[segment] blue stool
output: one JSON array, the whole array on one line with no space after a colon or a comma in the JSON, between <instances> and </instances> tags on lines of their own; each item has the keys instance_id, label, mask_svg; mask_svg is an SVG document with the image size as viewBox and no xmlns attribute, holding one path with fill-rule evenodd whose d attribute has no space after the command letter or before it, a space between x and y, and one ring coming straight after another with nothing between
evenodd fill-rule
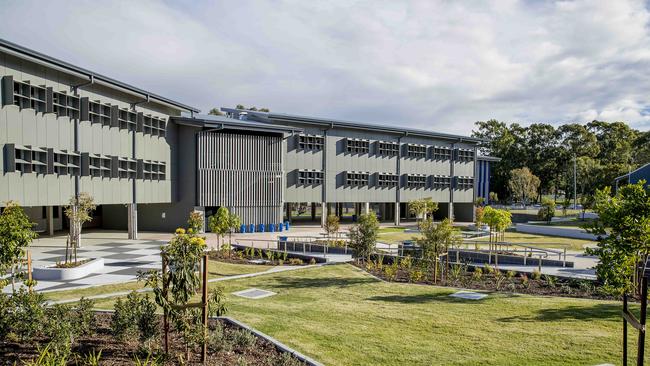
<instances>
[{"instance_id":1,"label":"blue stool","mask_svg":"<svg viewBox=\"0 0 650 366\"><path fill-rule=\"evenodd\" d=\"M278 231L281 232L283 231L283 224L281 223L276 227L278 227Z\"/></svg>"},{"instance_id":2,"label":"blue stool","mask_svg":"<svg viewBox=\"0 0 650 366\"><path fill-rule=\"evenodd\" d=\"M290 227L289 221L285 221L284 226L285 226L285 230L286 230L288 231Z\"/></svg>"},{"instance_id":3,"label":"blue stool","mask_svg":"<svg viewBox=\"0 0 650 366\"><path fill-rule=\"evenodd\" d=\"M263 224L259 224L259 230L257 231L261 232L265 232L265 225Z\"/></svg>"},{"instance_id":4,"label":"blue stool","mask_svg":"<svg viewBox=\"0 0 650 366\"><path fill-rule=\"evenodd\" d=\"M249 227L249 231L250 233L254 233L255 231L255 226L254 224L250 224Z\"/></svg>"},{"instance_id":5,"label":"blue stool","mask_svg":"<svg viewBox=\"0 0 650 366\"><path fill-rule=\"evenodd\" d=\"M240 233L245 233L246 231L246 225L242 224L240 227Z\"/></svg>"},{"instance_id":6,"label":"blue stool","mask_svg":"<svg viewBox=\"0 0 650 366\"><path fill-rule=\"evenodd\" d=\"M269 232L275 232L275 224L271 223L270 225L269 223Z\"/></svg>"}]
</instances>

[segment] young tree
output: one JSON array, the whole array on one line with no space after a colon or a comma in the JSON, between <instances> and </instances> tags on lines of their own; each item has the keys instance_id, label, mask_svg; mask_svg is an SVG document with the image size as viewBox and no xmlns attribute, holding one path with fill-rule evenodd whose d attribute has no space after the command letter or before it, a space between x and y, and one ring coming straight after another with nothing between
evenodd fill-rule
<instances>
[{"instance_id":1,"label":"young tree","mask_svg":"<svg viewBox=\"0 0 650 366\"><path fill-rule=\"evenodd\" d=\"M238 229L241 224L241 221L238 215L234 213L229 213L228 218L228 225L229 229L228 233L229 237L229 246L232 247L232 233Z\"/></svg>"},{"instance_id":2,"label":"young tree","mask_svg":"<svg viewBox=\"0 0 650 366\"><path fill-rule=\"evenodd\" d=\"M525 208L529 199L537 196L539 185L540 187L540 182L539 178L532 174L530 170L526 167L518 169L514 169L511 171L511 175L509 183L509 187L513 195L514 196L520 198Z\"/></svg>"},{"instance_id":3,"label":"young tree","mask_svg":"<svg viewBox=\"0 0 650 366\"><path fill-rule=\"evenodd\" d=\"M511 214L508 210L495 209L489 206L484 208L483 221L489 226L490 234L489 241L490 243L499 241L504 239L504 234L506 229L512 224L511 219Z\"/></svg>"},{"instance_id":4,"label":"young tree","mask_svg":"<svg viewBox=\"0 0 650 366\"><path fill-rule=\"evenodd\" d=\"M408 206L410 213L415 214L418 221L421 219L426 220L427 218L438 210L439 204L428 197L422 199L412 200L408 202Z\"/></svg>"},{"instance_id":5,"label":"young tree","mask_svg":"<svg viewBox=\"0 0 650 366\"><path fill-rule=\"evenodd\" d=\"M489 192L489 203L497 203L499 201L498 194L495 192Z\"/></svg>"},{"instance_id":6,"label":"young tree","mask_svg":"<svg viewBox=\"0 0 650 366\"><path fill-rule=\"evenodd\" d=\"M551 223L552 219L555 215L555 207L556 205L554 200L547 199L545 198L542 202L542 207L539 209L538 214L538 219L546 221L548 225L549 224Z\"/></svg>"},{"instance_id":7,"label":"young tree","mask_svg":"<svg viewBox=\"0 0 650 366\"><path fill-rule=\"evenodd\" d=\"M324 229L327 234L328 239L328 245L332 235L338 232L340 227L339 218L338 216L330 214L327 217Z\"/></svg>"},{"instance_id":8,"label":"young tree","mask_svg":"<svg viewBox=\"0 0 650 366\"><path fill-rule=\"evenodd\" d=\"M581 209L582 213L581 218L583 222L585 218L586 210L587 210L592 208L594 204L594 196L589 194L583 194L580 198Z\"/></svg>"},{"instance_id":9,"label":"young tree","mask_svg":"<svg viewBox=\"0 0 650 366\"><path fill-rule=\"evenodd\" d=\"M229 211L226 207L222 206L218 208L218 209L215 215L211 216L209 220L209 226L211 231L217 235L217 249L221 248L221 241L225 236L231 229L231 220Z\"/></svg>"},{"instance_id":10,"label":"young tree","mask_svg":"<svg viewBox=\"0 0 650 366\"><path fill-rule=\"evenodd\" d=\"M70 198L68 206L64 209L64 214L68 217L70 225L70 230L67 242L66 243L66 255L65 262L68 263L70 262L77 263L77 250L81 245L81 232L83 224L92 220L92 213L96 207L94 200L88 193L84 192ZM69 252L69 247L72 250Z\"/></svg>"},{"instance_id":11,"label":"young tree","mask_svg":"<svg viewBox=\"0 0 650 366\"><path fill-rule=\"evenodd\" d=\"M485 205L485 198L483 197L477 197L474 203L474 204L476 207L480 207Z\"/></svg>"},{"instance_id":12,"label":"young tree","mask_svg":"<svg viewBox=\"0 0 650 366\"><path fill-rule=\"evenodd\" d=\"M419 230L422 236L416 240L422 251L422 257L432 265L435 284L437 281L438 263L440 255L447 252L448 248L458 245L462 240L460 234L460 229L454 227L451 221L447 218L437 225L429 218L419 223Z\"/></svg>"},{"instance_id":13,"label":"young tree","mask_svg":"<svg viewBox=\"0 0 650 366\"><path fill-rule=\"evenodd\" d=\"M194 210L190 212L187 223L188 224L188 228L192 230L197 234L202 232L203 231L204 223L204 217L202 212Z\"/></svg>"},{"instance_id":14,"label":"young tree","mask_svg":"<svg viewBox=\"0 0 650 366\"><path fill-rule=\"evenodd\" d=\"M361 258L367 261L372 253L373 254L375 250L379 227L379 222L374 212L369 212L371 213L361 215L357 223L349 231L350 245L349 243L350 248L354 250L357 259Z\"/></svg>"},{"instance_id":15,"label":"young tree","mask_svg":"<svg viewBox=\"0 0 650 366\"><path fill-rule=\"evenodd\" d=\"M650 253L650 190L644 188L645 180L634 184L626 185L618 189L616 195L612 197L610 186L596 192L594 210L599 215L599 219L587 229L592 233L598 235L598 243L596 248L588 249L587 253L596 255L600 258L596 268L597 276L603 284L603 289L613 295L620 295L633 292L639 295L640 288L641 274L637 268L644 268Z\"/></svg>"},{"instance_id":16,"label":"young tree","mask_svg":"<svg viewBox=\"0 0 650 366\"><path fill-rule=\"evenodd\" d=\"M32 229L35 224L31 222L20 205L15 202L11 201L6 203L6 206L0 215L0 275L5 275L8 269L11 274L11 278L12 290L15 290L15 274L21 262L25 255L25 248L38 236ZM4 287L6 283L0 279L0 290Z\"/></svg>"},{"instance_id":17,"label":"young tree","mask_svg":"<svg viewBox=\"0 0 650 366\"><path fill-rule=\"evenodd\" d=\"M485 207L481 206L477 206L475 209L475 223L477 230L480 230L480 227L483 225L484 221L484 213Z\"/></svg>"}]
</instances>

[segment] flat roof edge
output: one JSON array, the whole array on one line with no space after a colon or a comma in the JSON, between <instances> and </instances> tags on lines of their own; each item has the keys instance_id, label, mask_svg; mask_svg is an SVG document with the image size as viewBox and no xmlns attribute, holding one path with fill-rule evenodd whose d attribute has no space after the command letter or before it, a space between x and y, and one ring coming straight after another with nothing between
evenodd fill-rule
<instances>
[{"instance_id":1,"label":"flat roof edge","mask_svg":"<svg viewBox=\"0 0 650 366\"><path fill-rule=\"evenodd\" d=\"M13 53L30 57L34 59L68 71L75 76L83 75L83 76L96 79L108 84L134 92L150 99L171 105L180 109L192 112L201 112L198 108L192 107L155 94L131 85L80 67L73 65L69 63L41 53L0 38L0 50L4 50L13 51Z\"/></svg>"}]
</instances>

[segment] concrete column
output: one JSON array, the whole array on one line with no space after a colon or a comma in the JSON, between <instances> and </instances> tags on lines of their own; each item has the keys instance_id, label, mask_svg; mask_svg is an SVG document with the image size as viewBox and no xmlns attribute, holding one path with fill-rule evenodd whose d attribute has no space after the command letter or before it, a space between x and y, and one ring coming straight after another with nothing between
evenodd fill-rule
<instances>
[{"instance_id":1,"label":"concrete column","mask_svg":"<svg viewBox=\"0 0 650 366\"><path fill-rule=\"evenodd\" d=\"M317 203L313 202L311 204L311 217L312 221L315 221L316 215L316 204Z\"/></svg>"},{"instance_id":2,"label":"concrete column","mask_svg":"<svg viewBox=\"0 0 650 366\"><path fill-rule=\"evenodd\" d=\"M400 224L400 203L396 201L395 205L394 218L394 222L395 226L399 226Z\"/></svg>"},{"instance_id":3,"label":"concrete column","mask_svg":"<svg viewBox=\"0 0 650 366\"><path fill-rule=\"evenodd\" d=\"M322 211L321 218L321 226L324 227L325 227L328 213L328 207L327 203L323 202L321 204Z\"/></svg>"},{"instance_id":4,"label":"concrete column","mask_svg":"<svg viewBox=\"0 0 650 366\"><path fill-rule=\"evenodd\" d=\"M366 215L370 213L370 204L369 202L365 202L364 213L365 215L366 213Z\"/></svg>"},{"instance_id":5,"label":"concrete column","mask_svg":"<svg viewBox=\"0 0 650 366\"><path fill-rule=\"evenodd\" d=\"M289 202L287 202L286 205L286 214L287 220L290 224L292 221L292 204Z\"/></svg>"},{"instance_id":6,"label":"concrete column","mask_svg":"<svg viewBox=\"0 0 650 366\"><path fill-rule=\"evenodd\" d=\"M47 227L49 236L53 236L54 234L54 230L53 211L53 207L51 206L47 206L46 209L46 213Z\"/></svg>"},{"instance_id":7,"label":"concrete column","mask_svg":"<svg viewBox=\"0 0 650 366\"><path fill-rule=\"evenodd\" d=\"M128 231L128 239L137 240L138 236L137 212L137 204L133 203L127 205L127 209Z\"/></svg>"}]
</instances>

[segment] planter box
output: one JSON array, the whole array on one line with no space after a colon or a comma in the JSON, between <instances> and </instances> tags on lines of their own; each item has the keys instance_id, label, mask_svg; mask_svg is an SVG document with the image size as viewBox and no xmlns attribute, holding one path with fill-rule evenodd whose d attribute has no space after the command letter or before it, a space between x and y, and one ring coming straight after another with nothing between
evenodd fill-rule
<instances>
[{"instance_id":1,"label":"planter box","mask_svg":"<svg viewBox=\"0 0 650 366\"><path fill-rule=\"evenodd\" d=\"M583 229L579 228L569 228L553 226L540 225L520 224L516 224L516 231L519 232L535 234L555 236L578 239L592 240L593 241L597 240L597 236L593 234L587 232Z\"/></svg>"},{"instance_id":2,"label":"planter box","mask_svg":"<svg viewBox=\"0 0 650 366\"><path fill-rule=\"evenodd\" d=\"M48 267L34 268L32 272L32 277L36 280L52 281L71 280L82 278L94 273L99 272L104 268L104 258L96 258L77 267L69 268L62 268Z\"/></svg>"}]
</instances>

